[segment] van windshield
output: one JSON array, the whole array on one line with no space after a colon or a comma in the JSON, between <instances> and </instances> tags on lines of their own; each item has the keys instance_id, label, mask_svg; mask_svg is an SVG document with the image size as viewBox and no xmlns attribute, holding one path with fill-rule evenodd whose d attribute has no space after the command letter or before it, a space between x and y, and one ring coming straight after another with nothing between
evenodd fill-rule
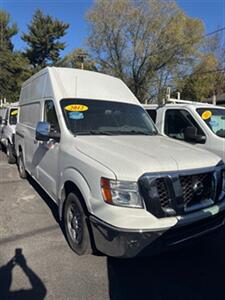
<instances>
[{"instance_id":1,"label":"van windshield","mask_svg":"<svg viewBox=\"0 0 225 300\"><path fill-rule=\"evenodd\" d=\"M16 125L17 121L17 119L18 109L16 108L11 108L9 114L9 124L12 125Z\"/></svg>"},{"instance_id":2,"label":"van windshield","mask_svg":"<svg viewBox=\"0 0 225 300\"><path fill-rule=\"evenodd\" d=\"M200 116L208 126L214 134L215 134L220 137L225 138L225 109L215 108L211 108L208 107L204 108L198 108L197 111Z\"/></svg>"},{"instance_id":3,"label":"van windshield","mask_svg":"<svg viewBox=\"0 0 225 300\"><path fill-rule=\"evenodd\" d=\"M157 131L152 121L144 109L140 106L132 104L109 101L91 100L68 99L64 100L61 100L61 107L68 127L71 132L76 135L156 135Z\"/></svg>"}]
</instances>

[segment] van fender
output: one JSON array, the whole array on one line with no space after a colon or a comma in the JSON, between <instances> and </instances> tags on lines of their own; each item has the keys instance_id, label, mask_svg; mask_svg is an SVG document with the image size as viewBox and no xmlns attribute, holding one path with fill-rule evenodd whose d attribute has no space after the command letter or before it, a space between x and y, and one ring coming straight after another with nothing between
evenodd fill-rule
<instances>
[{"instance_id":1,"label":"van fender","mask_svg":"<svg viewBox=\"0 0 225 300\"><path fill-rule=\"evenodd\" d=\"M64 187L66 182L70 181L71 182L78 188L84 199L87 208L90 213L92 213L92 210L90 202L91 196L91 192L90 187L87 182L83 176L80 172L73 168L69 168L64 171L64 172L60 179L59 189L58 194L58 201L59 215L60 219L62 218L63 208L64 202L66 198L66 195Z\"/></svg>"}]
</instances>

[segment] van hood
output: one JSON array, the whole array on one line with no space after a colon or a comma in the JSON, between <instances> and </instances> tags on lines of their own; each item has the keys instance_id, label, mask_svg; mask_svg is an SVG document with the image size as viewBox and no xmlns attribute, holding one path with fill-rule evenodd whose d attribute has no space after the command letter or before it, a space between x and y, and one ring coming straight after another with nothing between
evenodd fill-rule
<instances>
[{"instance_id":1,"label":"van hood","mask_svg":"<svg viewBox=\"0 0 225 300\"><path fill-rule=\"evenodd\" d=\"M197 169L211 167L217 165L221 159L217 156L207 151L198 149L185 143L175 141L169 138L158 135L156 136L76 136L77 141L76 146L79 151L97 161L112 171L115 175L117 179L124 180L136 180L145 173L164 172Z\"/></svg>"}]
</instances>

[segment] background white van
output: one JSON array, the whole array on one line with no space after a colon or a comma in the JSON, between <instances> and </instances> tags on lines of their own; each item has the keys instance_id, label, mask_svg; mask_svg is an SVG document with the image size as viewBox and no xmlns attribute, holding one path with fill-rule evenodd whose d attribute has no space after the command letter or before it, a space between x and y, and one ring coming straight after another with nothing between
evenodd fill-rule
<instances>
[{"instance_id":1,"label":"background white van","mask_svg":"<svg viewBox=\"0 0 225 300\"><path fill-rule=\"evenodd\" d=\"M18 103L12 103L0 111L2 111L0 115L0 147L4 149L5 148L6 150L8 162L9 163L11 164L16 162L15 143L15 133L17 120L18 110Z\"/></svg>"}]
</instances>

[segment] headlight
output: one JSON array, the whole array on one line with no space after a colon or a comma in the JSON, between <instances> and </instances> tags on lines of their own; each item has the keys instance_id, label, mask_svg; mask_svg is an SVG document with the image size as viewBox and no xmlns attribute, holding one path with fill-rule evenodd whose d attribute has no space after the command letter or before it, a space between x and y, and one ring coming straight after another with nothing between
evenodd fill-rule
<instances>
[{"instance_id":1,"label":"headlight","mask_svg":"<svg viewBox=\"0 0 225 300\"><path fill-rule=\"evenodd\" d=\"M143 204L142 199L139 193L138 186L136 182L112 180L104 178L101 178L101 189L104 201L107 203L119 206L121 206L139 208L143 208Z\"/></svg>"}]
</instances>

